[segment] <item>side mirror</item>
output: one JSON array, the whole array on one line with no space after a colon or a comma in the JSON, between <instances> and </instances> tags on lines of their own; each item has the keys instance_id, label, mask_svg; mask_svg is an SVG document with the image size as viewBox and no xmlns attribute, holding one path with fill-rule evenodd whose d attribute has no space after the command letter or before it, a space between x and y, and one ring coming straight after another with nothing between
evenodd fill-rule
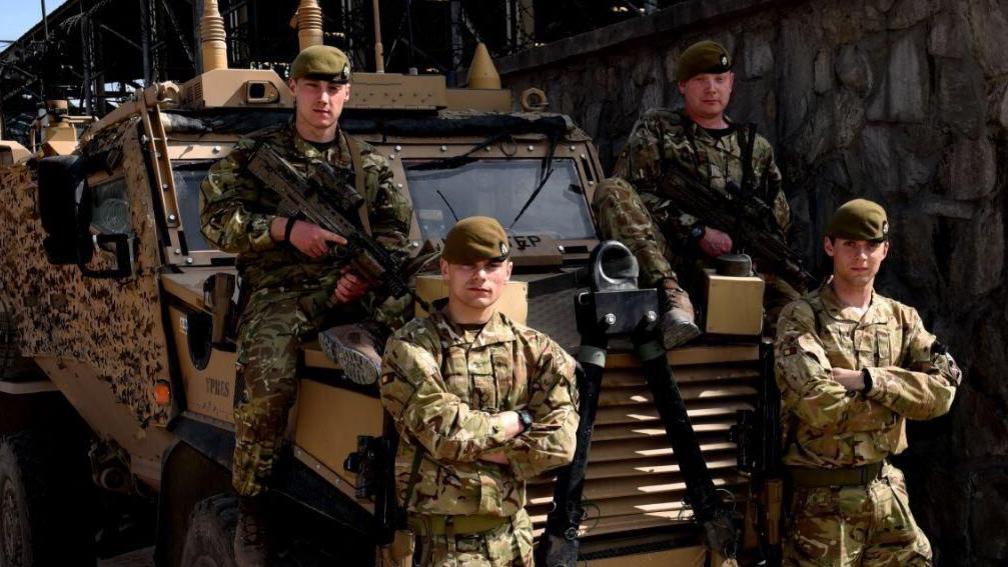
<instances>
[{"instance_id":1,"label":"side mirror","mask_svg":"<svg viewBox=\"0 0 1008 567\"><path fill-rule=\"evenodd\" d=\"M92 234L90 229L92 217L92 192L86 181L83 159L78 155L45 157L38 161L38 182L37 203L42 225L46 235L43 241L43 247L50 263L56 265L77 265L85 277L108 279L119 279L133 276L135 269L136 237L128 233ZM113 253L116 267L104 269L94 269L89 267L96 250L107 250Z\"/></svg>"}]
</instances>

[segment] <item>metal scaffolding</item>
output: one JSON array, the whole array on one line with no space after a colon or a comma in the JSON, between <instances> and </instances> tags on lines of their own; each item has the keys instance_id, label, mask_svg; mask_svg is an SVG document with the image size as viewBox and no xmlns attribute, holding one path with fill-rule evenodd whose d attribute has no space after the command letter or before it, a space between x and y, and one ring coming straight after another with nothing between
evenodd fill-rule
<instances>
[{"instance_id":1,"label":"metal scaffolding","mask_svg":"<svg viewBox=\"0 0 1008 567\"><path fill-rule=\"evenodd\" d=\"M22 140L45 99L68 99L71 113L103 116L143 87L159 80L185 81L200 72L198 30L203 0L69 0L21 37L0 44L0 137ZM486 43L493 56L505 55L625 19L644 15L681 0L382 0L381 7L385 68L390 72L444 73L452 86L461 82L477 41ZM288 26L299 0L218 0L225 23L231 67L272 68L283 76L297 47L296 34ZM356 69L374 69L372 0L318 0L324 14L325 42L346 49Z\"/></svg>"}]
</instances>

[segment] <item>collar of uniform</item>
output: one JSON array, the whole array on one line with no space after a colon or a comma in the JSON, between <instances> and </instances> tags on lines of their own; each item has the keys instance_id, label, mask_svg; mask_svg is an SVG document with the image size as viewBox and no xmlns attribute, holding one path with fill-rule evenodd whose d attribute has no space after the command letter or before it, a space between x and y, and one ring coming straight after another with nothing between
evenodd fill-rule
<instances>
[{"instance_id":1,"label":"collar of uniform","mask_svg":"<svg viewBox=\"0 0 1008 567\"><path fill-rule=\"evenodd\" d=\"M338 143L334 144L325 152L321 151L312 144L304 139L297 130L292 118L289 124L290 126L290 132L297 152L309 159L320 159L339 166L350 167L349 150L345 138L342 134L341 129L337 128L335 136Z\"/></svg>"},{"instance_id":2,"label":"collar of uniform","mask_svg":"<svg viewBox=\"0 0 1008 567\"><path fill-rule=\"evenodd\" d=\"M842 311L846 307L833 290L831 284L833 277L831 276L818 288L818 294L826 311L830 317L837 320L865 324L870 324L886 321L880 310L880 303L877 299L877 294L873 288L872 292L872 296L867 309L862 316L860 320L853 320L842 316Z\"/></svg>"},{"instance_id":3,"label":"collar of uniform","mask_svg":"<svg viewBox=\"0 0 1008 567\"><path fill-rule=\"evenodd\" d=\"M471 347L484 346L492 344L515 341L515 336L509 320L499 311L494 313L490 319L472 342ZM465 330L451 321L448 316L446 310L441 310L431 316L436 326L447 333L441 334L448 346L467 344L465 336Z\"/></svg>"},{"instance_id":4,"label":"collar of uniform","mask_svg":"<svg viewBox=\"0 0 1008 567\"><path fill-rule=\"evenodd\" d=\"M692 137L702 136L712 141L717 141L709 134L706 129L700 126L691 119L684 111L680 111L682 123ZM726 113L723 117L729 128L734 131L737 130L738 126Z\"/></svg>"}]
</instances>

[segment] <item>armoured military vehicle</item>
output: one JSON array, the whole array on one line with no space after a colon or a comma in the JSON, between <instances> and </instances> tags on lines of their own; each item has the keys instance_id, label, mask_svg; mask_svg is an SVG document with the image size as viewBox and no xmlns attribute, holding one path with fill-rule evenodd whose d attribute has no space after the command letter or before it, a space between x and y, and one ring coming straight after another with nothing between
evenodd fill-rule
<instances>
[{"instance_id":1,"label":"armoured military vehicle","mask_svg":"<svg viewBox=\"0 0 1008 567\"><path fill-rule=\"evenodd\" d=\"M85 129L75 148L51 144L33 156L11 144L0 148L0 241L5 244L0 281L0 566L91 564L117 530L133 522L135 532L155 533L158 565L232 565L229 555L236 506L229 492L236 385L233 308L238 292L221 285L235 274L234 258L209 246L199 231L199 185L211 164L227 154L241 135L291 118L292 96L275 72L226 69L223 28L214 1L207 0L201 27L205 73L183 84L157 83ZM574 350L578 343L572 306L577 277L598 240L589 203L603 173L592 140L566 117L542 112L542 92L523 93L524 112L513 112L512 96L476 63L467 89L446 89L444 77L357 72L342 126L383 153L415 209L410 237L417 251L445 234L457 218L479 213L499 217L512 232L516 278L507 293L505 309ZM388 450L393 433L373 387L359 387L346 380L314 340L303 345L298 403L291 413L288 450L276 480L276 507L291 546L287 556L303 565L372 563L393 515L387 489ZM685 483L632 353L615 344L607 362L585 484L585 517L581 525L581 558L595 565L702 565L710 558L684 499ZM759 331L761 285L756 279L711 276L704 341L668 353L715 484L733 495L747 550L777 538L764 519L779 493L752 470L767 447L755 442L761 421L773 422ZM529 489L529 509L540 531L553 500L551 478L541 478ZM298 12L303 45L321 42L321 19L316 2L305 0ZM430 299L442 293L436 277L418 276L417 293ZM47 114L55 124L62 120L56 104Z\"/></svg>"}]
</instances>

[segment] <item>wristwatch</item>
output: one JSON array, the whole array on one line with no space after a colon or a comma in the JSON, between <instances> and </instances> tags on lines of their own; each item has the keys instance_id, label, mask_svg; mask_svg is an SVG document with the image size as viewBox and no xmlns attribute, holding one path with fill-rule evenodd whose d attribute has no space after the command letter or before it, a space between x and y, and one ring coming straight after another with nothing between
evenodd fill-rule
<instances>
[{"instance_id":1,"label":"wristwatch","mask_svg":"<svg viewBox=\"0 0 1008 567\"><path fill-rule=\"evenodd\" d=\"M531 414L527 409L517 410L518 417L520 422L522 426L522 433L527 431L532 427L533 419Z\"/></svg>"},{"instance_id":2,"label":"wristwatch","mask_svg":"<svg viewBox=\"0 0 1008 567\"><path fill-rule=\"evenodd\" d=\"M873 381L870 373L868 368L863 368L861 371L863 379L864 385L863 389L861 391L862 394L867 395L873 387Z\"/></svg>"}]
</instances>

